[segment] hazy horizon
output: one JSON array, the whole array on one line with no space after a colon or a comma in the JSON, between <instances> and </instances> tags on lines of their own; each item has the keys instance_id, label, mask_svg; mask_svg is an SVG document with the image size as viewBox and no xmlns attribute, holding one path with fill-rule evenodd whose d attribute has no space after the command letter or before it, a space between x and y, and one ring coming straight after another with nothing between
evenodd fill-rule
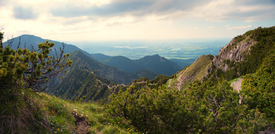
<instances>
[{"instance_id":1,"label":"hazy horizon","mask_svg":"<svg viewBox=\"0 0 275 134\"><path fill-rule=\"evenodd\" d=\"M24 34L33 34L48 39L58 40L68 42L91 41L110 41L133 40L164 40L185 39L208 38L232 38L249 30L259 27L269 27L275 25L275 0L269 0L262 1L254 0L230 0L226 1L222 0L195 0L191 1L187 0L105 0L96 1L84 0L77 1L71 0L0 0L0 28L5 33L5 37L18 36Z\"/></svg>"}]
</instances>

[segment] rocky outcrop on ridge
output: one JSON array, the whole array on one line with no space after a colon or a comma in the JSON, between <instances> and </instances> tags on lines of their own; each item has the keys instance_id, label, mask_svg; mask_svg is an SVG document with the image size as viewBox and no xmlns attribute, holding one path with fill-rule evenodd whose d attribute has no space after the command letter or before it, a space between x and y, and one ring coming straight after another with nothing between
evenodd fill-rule
<instances>
[{"instance_id":1,"label":"rocky outcrop on ridge","mask_svg":"<svg viewBox=\"0 0 275 134\"><path fill-rule=\"evenodd\" d=\"M235 64L244 60L246 55L248 55L250 50L250 47L255 44L258 43L252 39L244 34L244 35L233 38L230 42L230 43L221 48L218 54L215 56L207 70L207 71L206 75L210 73L217 68L221 68L223 71L227 71L230 68L229 63L231 62Z\"/></svg>"}]
</instances>

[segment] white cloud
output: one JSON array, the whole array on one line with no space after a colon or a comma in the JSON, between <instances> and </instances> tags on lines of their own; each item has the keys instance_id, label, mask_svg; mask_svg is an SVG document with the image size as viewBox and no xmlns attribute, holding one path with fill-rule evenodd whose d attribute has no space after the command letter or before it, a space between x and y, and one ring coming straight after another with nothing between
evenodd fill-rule
<instances>
[{"instance_id":1,"label":"white cloud","mask_svg":"<svg viewBox=\"0 0 275 134\"><path fill-rule=\"evenodd\" d=\"M247 22L265 20L270 20L275 19L275 1L273 0L257 1L259 0L225 0L212 0L212 1L205 5L195 8L191 13L193 16L210 21L214 21L221 22L230 20L243 21Z\"/></svg>"},{"instance_id":2,"label":"white cloud","mask_svg":"<svg viewBox=\"0 0 275 134\"><path fill-rule=\"evenodd\" d=\"M237 29L238 30L245 29L249 29L253 26L251 25L247 25L249 26L243 26L229 27L226 29L230 30Z\"/></svg>"},{"instance_id":3,"label":"white cloud","mask_svg":"<svg viewBox=\"0 0 275 134\"><path fill-rule=\"evenodd\" d=\"M124 0L70 0L0 0L1 15L0 29L4 27L5 37L18 36L22 34L33 34L47 38L66 40L102 40L139 39L169 39L208 36L215 37L228 36L231 32L232 36L238 34L239 30L253 28L251 27L259 24L252 22L254 21L275 20L275 4L274 0L266 0L262 1L254 0L195 0ZM15 10L18 5L22 6L21 10ZM223 35L221 30L226 30ZM231 30L230 32L224 28Z\"/></svg>"}]
</instances>

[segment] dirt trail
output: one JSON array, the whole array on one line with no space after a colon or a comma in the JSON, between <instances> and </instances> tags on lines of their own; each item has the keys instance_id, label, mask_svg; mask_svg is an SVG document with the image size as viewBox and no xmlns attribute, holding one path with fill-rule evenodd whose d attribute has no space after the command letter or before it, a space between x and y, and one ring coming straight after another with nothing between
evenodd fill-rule
<instances>
[{"instance_id":1,"label":"dirt trail","mask_svg":"<svg viewBox=\"0 0 275 134\"><path fill-rule=\"evenodd\" d=\"M135 82L130 85L134 85L135 83L139 84L143 83L147 83L147 81L143 81L139 82Z\"/></svg>"},{"instance_id":2,"label":"dirt trail","mask_svg":"<svg viewBox=\"0 0 275 134\"><path fill-rule=\"evenodd\" d=\"M233 89L238 91L238 94L240 92L241 88L242 80L244 79L241 78L239 79L231 84L231 85L233 88ZM243 98L239 95L240 99L239 98L239 103L240 105Z\"/></svg>"},{"instance_id":3,"label":"dirt trail","mask_svg":"<svg viewBox=\"0 0 275 134\"><path fill-rule=\"evenodd\" d=\"M168 87L170 87L170 86L172 79L169 79L169 83Z\"/></svg>"},{"instance_id":4,"label":"dirt trail","mask_svg":"<svg viewBox=\"0 0 275 134\"><path fill-rule=\"evenodd\" d=\"M238 94L241 89L242 80L244 79L240 78L242 79L239 79L231 84L231 85L233 88L233 89L238 91Z\"/></svg>"},{"instance_id":5,"label":"dirt trail","mask_svg":"<svg viewBox=\"0 0 275 134\"><path fill-rule=\"evenodd\" d=\"M181 74L178 78L176 83L176 87L179 89L177 90L181 90L181 88L183 84L183 82L182 82L184 78L183 77L184 73L185 75L185 71L189 68L187 67Z\"/></svg>"},{"instance_id":6,"label":"dirt trail","mask_svg":"<svg viewBox=\"0 0 275 134\"><path fill-rule=\"evenodd\" d=\"M77 131L77 134L89 134L88 131L90 128L89 124L87 123L89 122L87 122L85 117L81 117L78 113L74 112L71 114L73 114L76 120L75 123Z\"/></svg>"}]
</instances>

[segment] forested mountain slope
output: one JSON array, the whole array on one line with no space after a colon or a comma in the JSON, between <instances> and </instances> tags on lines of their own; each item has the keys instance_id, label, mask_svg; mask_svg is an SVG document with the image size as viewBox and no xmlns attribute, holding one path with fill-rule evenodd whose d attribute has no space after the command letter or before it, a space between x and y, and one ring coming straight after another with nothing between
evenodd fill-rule
<instances>
[{"instance_id":1,"label":"forested mountain slope","mask_svg":"<svg viewBox=\"0 0 275 134\"><path fill-rule=\"evenodd\" d=\"M54 88L51 92L58 96L62 97L63 99L76 100L83 99L84 96L85 100L82 101L98 101L100 100L106 102L112 92L115 92L114 88L115 89L119 90L120 89L120 85L113 84L109 84L112 83L108 80L100 77L96 75L92 72L85 69L84 69L75 68L75 69L70 71L66 77L59 82Z\"/></svg>"},{"instance_id":2,"label":"forested mountain slope","mask_svg":"<svg viewBox=\"0 0 275 134\"><path fill-rule=\"evenodd\" d=\"M207 64L202 64L199 70L193 69L186 71L190 68L195 68L198 66L190 67L200 60L202 56L196 60L193 64L186 68L176 75L176 79L182 77L190 80L188 85L180 90L173 86L169 86L175 78L174 77L167 81L166 85L162 84L158 88L154 87L150 87L150 84L144 84L145 79L137 81L124 92L119 92L118 95L112 94L108 114L114 118L121 117L131 121L131 124L143 132L158 133L271 133L275 133L275 93L275 70L275 27L265 28L259 28L247 32L243 35L237 36L227 45L221 49L219 54L215 58L210 55ZM241 90L237 91L232 88L229 82L238 77L243 77ZM190 74L195 79L190 79ZM142 83L145 85L137 86Z\"/></svg>"},{"instance_id":3,"label":"forested mountain slope","mask_svg":"<svg viewBox=\"0 0 275 134\"><path fill-rule=\"evenodd\" d=\"M224 76L228 81L235 78L246 74L255 73L262 63L264 58L271 54L269 53L275 49L275 26L268 28L262 28L260 27L254 30L251 30L242 35L240 35L232 39L229 44L220 49L220 53L216 55L211 63L208 68L207 74L209 78L211 74L215 74L219 77Z\"/></svg>"},{"instance_id":4,"label":"forested mountain slope","mask_svg":"<svg viewBox=\"0 0 275 134\"><path fill-rule=\"evenodd\" d=\"M219 53L214 57L210 58L214 60L205 60L207 59L201 60L206 63L200 68L194 64L202 57L200 57L191 65L187 68L183 69L177 76L177 84L174 84L176 80L174 78L171 83L166 85L173 85L178 87L181 86L186 87L189 82L196 80L203 80L203 77L208 78L212 76L214 78L219 77L223 77L228 80L228 81L246 74L251 73L255 73L261 64L263 59L269 54L269 51L274 49L275 35L275 27L263 28L259 27L259 28L249 31L242 35L237 36L230 41L230 43L221 48ZM185 73L190 72L190 68L193 72L203 71L197 74L201 74L199 75L192 73ZM191 74L196 77L190 77ZM196 67L196 69L193 68Z\"/></svg>"},{"instance_id":5,"label":"forested mountain slope","mask_svg":"<svg viewBox=\"0 0 275 134\"><path fill-rule=\"evenodd\" d=\"M132 82L133 80L141 78L143 76L150 78L148 79L153 79L158 74L144 70L134 73L130 73L119 70L117 68L113 67L100 63L93 59L87 56L81 52L79 51L75 51L75 52L71 54L70 59L73 60L73 64L70 70L72 70L75 68L88 69L86 70L93 71L96 75L109 80L112 82L119 83L128 84Z\"/></svg>"}]
</instances>

